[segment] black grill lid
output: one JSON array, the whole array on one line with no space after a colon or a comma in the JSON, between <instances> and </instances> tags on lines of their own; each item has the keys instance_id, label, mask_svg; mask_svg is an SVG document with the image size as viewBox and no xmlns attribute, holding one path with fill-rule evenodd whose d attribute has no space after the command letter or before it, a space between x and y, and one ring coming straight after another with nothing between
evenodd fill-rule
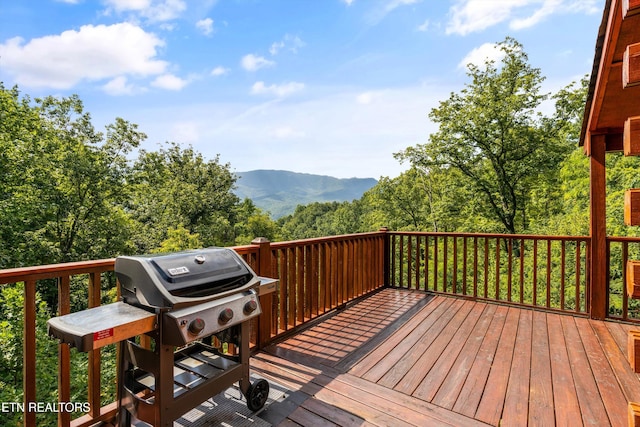
<instances>
[{"instance_id":1,"label":"black grill lid","mask_svg":"<svg viewBox=\"0 0 640 427\"><path fill-rule=\"evenodd\" d=\"M116 258L115 271L120 282L123 299L130 304L147 307L176 308L200 303L257 286L259 282L254 272L235 251L225 248L208 248L158 255L124 256Z\"/></svg>"}]
</instances>

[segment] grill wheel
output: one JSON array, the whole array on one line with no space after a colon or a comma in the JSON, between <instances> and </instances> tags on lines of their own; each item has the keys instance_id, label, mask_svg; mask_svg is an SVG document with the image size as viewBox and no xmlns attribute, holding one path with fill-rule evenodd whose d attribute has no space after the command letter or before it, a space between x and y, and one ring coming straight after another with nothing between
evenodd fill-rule
<instances>
[{"instance_id":1,"label":"grill wheel","mask_svg":"<svg viewBox=\"0 0 640 427\"><path fill-rule=\"evenodd\" d=\"M246 396L247 402L247 406L252 412L256 412L262 408L266 402L269 394L269 383L263 379L259 379L250 385L247 391Z\"/></svg>"}]
</instances>

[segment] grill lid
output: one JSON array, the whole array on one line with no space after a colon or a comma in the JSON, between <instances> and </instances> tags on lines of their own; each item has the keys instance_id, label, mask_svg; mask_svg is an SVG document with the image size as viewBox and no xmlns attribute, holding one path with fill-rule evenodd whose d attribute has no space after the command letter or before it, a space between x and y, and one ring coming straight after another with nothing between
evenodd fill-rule
<instances>
[{"instance_id":1,"label":"grill lid","mask_svg":"<svg viewBox=\"0 0 640 427\"><path fill-rule=\"evenodd\" d=\"M131 304L149 307L174 308L197 304L257 286L259 282L254 272L235 251L225 248L209 248L157 255L125 256L116 258L115 271L121 285L122 295L125 301Z\"/></svg>"}]
</instances>

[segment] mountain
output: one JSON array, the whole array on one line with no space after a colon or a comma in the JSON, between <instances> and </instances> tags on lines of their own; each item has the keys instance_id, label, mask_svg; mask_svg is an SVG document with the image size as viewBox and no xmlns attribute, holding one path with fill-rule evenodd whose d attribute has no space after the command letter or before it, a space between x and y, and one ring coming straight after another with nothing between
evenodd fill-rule
<instances>
[{"instance_id":1,"label":"mountain","mask_svg":"<svg viewBox=\"0 0 640 427\"><path fill-rule=\"evenodd\" d=\"M341 179L327 176L276 170L255 170L246 172L238 172L235 194L242 199L247 198L251 199L257 206L271 214L272 218L276 219L293 213L297 205L315 202L350 201L360 198L364 192L377 184L377 180L370 178L357 178Z\"/></svg>"}]
</instances>

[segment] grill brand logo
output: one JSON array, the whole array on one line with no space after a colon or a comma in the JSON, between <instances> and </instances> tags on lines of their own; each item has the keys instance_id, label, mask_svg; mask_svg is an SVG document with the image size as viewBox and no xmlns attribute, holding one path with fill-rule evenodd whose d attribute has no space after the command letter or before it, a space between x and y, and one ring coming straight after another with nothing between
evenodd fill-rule
<instances>
[{"instance_id":1,"label":"grill brand logo","mask_svg":"<svg viewBox=\"0 0 640 427\"><path fill-rule=\"evenodd\" d=\"M189 269L185 266L180 267L172 268L168 269L169 274L170 274L173 276L181 275L189 273Z\"/></svg>"}]
</instances>

